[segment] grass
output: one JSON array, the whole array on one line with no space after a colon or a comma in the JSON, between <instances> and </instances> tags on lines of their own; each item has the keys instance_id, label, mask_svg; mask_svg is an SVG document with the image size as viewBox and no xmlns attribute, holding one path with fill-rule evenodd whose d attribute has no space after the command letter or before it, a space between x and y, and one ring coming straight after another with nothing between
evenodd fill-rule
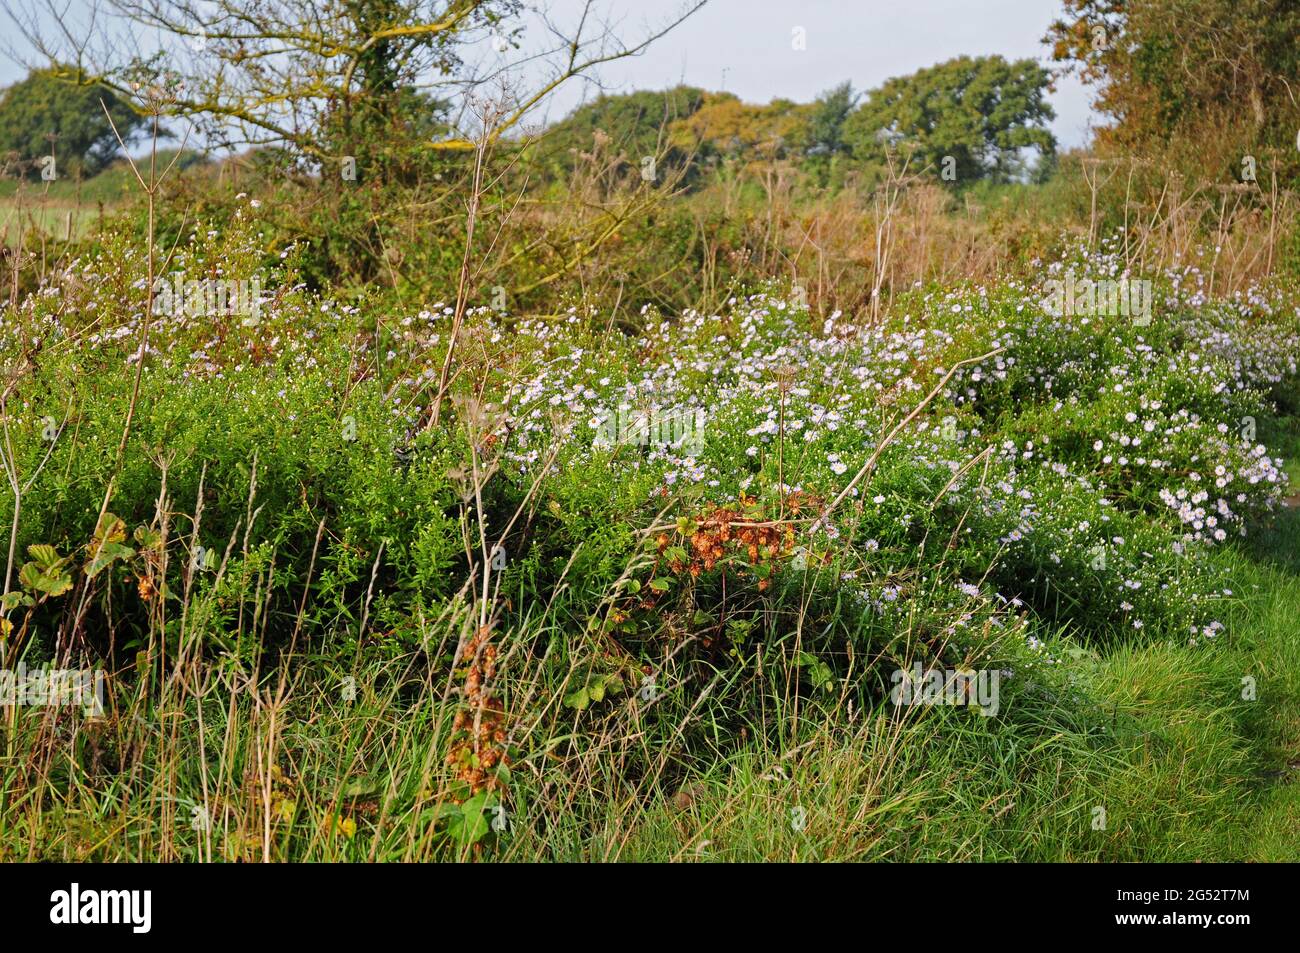
<instances>
[{"instance_id":1,"label":"grass","mask_svg":"<svg viewBox=\"0 0 1300 953\"><path fill-rule=\"evenodd\" d=\"M253 323L165 313L151 325L149 358L135 380L142 257L131 233L79 261L67 284L9 313L28 333L0 341L20 375L6 421L5 466L41 479L15 506L21 571L5 602L6 663L102 664L111 674L104 718L57 706L0 708L0 860L968 860L1171 861L1296 858L1294 762L1300 733L1299 509L1263 519L1283 492L1273 458L1300 459L1300 425L1286 398L1295 380L1292 306L1267 299L1257 315L1167 296L1157 325L1052 319L1021 286L922 290L877 327L823 320L767 290L738 300L722 315L648 316L639 335L616 334L596 315L527 320L468 312L455 388L436 427L427 411L447 313L344 309L298 284L288 252L271 271L252 203L222 228L196 229L172 264L181 274L259 275L279 290ZM665 407L707 407L709 426L691 451L597 438L603 409L649 392ZM894 705L889 684L914 662L1000 676L999 708ZM50 336L38 364L18 361L37 333ZM1236 432L1249 419L1268 452Z\"/></svg>"},{"instance_id":2,"label":"grass","mask_svg":"<svg viewBox=\"0 0 1300 953\"><path fill-rule=\"evenodd\" d=\"M1239 550L1228 558L1241 593L1225 635L1199 652L1180 645L1123 645L1104 653L1088 680L1088 708L1045 698L1015 719L985 721L940 709L908 724L876 712L848 728L839 716L812 728L795 754L752 745L657 803L612 805L603 831L583 850L573 849L567 859L1029 861L1294 861L1300 854L1296 774L1300 745L1300 634L1293 623L1300 609L1300 568L1294 545L1300 534L1300 513L1291 512L1264 537L1260 549L1290 549L1292 565L1281 566ZM1258 680L1258 701L1243 701L1240 680L1248 674ZM545 852L546 844L530 843L519 853ZM805 811L803 830L795 829L795 808Z\"/></svg>"},{"instance_id":3,"label":"grass","mask_svg":"<svg viewBox=\"0 0 1300 953\"><path fill-rule=\"evenodd\" d=\"M41 234L61 240L71 237L74 241L84 239L118 207L129 202L138 186L127 162L119 159L95 175L83 180L61 177L52 182L0 179L0 234L7 245L16 247L20 232ZM157 160L165 168L175 152L160 151Z\"/></svg>"},{"instance_id":4,"label":"grass","mask_svg":"<svg viewBox=\"0 0 1300 953\"><path fill-rule=\"evenodd\" d=\"M1259 679L1259 706L1252 708L1244 728L1254 740L1260 758L1260 795L1256 808L1248 813L1239 847L1242 857L1265 861L1294 861L1300 857L1300 700L1300 542L1300 506L1293 505L1272 530L1255 541L1237 563L1240 589L1245 595L1240 610L1238 643L1243 670ZM1293 481L1300 477L1300 419L1287 417L1266 438L1283 447Z\"/></svg>"},{"instance_id":5,"label":"grass","mask_svg":"<svg viewBox=\"0 0 1300 953\"><path fill-rule=\"evenodd\" d=\"M1300 578L1300 512L1290 511L1253 543L1220 553L1237 592L1218 641L1194 648L1172 643L1115 645L1075 672L1070 693L1042 691L994 719L956 708L855 711L842 705L807 711L779 744L760 734L718 755L705 769L632 776L628 763L656 764L667 738L606 735L585 751L562 754L563 744L517 763L516 797L484 858L568 860L866 860L1095 861L1294 860L1300 853L1295 766L1300 757ZM116 732L10 710L0 843L4 859L131 860L175 859L408 860L447 856L447 846L430 838L430 818L405 806L442 750L436 686L412 675L410 658L363 670L355 702L340 698L336 679L316 673L294 678L282 694L241 685L238 668L219 665L205 674L204 700L157 707L143 725ZM31 733L54 733L60 750L33 775L17 756L39 748ZM577 783L557 789L531 777L548 759L576 773ZM207 829L195 819L203 791L225 819L223 829ZM1257 701L1240 697L1246 675L1257 679ZM124 746L136 749L128 774L117 773ZM705 724L696 743L720 728ZM463 848L459 856L479 856L483 848ZM195 771L206 749L209 772Z\"/></svg>"},{"instance_id":6,"label":"grass","mask_svg":"<svg viewBox=\"0 0 1300 953\"><path fill-rule=\"evenodd\" d=\"M489 856L505 859L600 860L1043 860L1093 861L1294 860L1299 852L1294 771L1300 737L1300 642L1293 623L1300 605L1300 576L1234 553L1242 597L1220 642L1191 653L1182 646L1120 646L1104 655L1087 682L1090 705L1045 697L1004 719L982 719L961 709L933 709L901 721L889 711L820 713L782 747L756 739L719 758L708 770L640 787L620 776L612 740L609 761L584 760L583 780L559 797L527 782ZM438 755L438 726L424 716L423 687L405 703L395 670L375 670L361 681L390 687L344 706L320 685L303 685L282 702L215 687L203 707L203 736L222 768L202 783L194 776L196 707L156 713L156 722L132 737L144 756L128 777L112 777L107 739L83 728L62 739L85 773L63 758L45 764L40 783L17 795L10 777L0 837L7 859L174 859L407 860L446 855L428 841L428 817L389 811L413 773ZM206 785L214 800L239 798L238 823L209 837L193 828L196 805L182 794ZM263 771L278 748L296 751L290 771ZM333 829L340 819L377 822L372 834ZM1258 702L1239 699L1243 673L1259 679ZM267 797L249 791L243 772L263 775ZM1278 540L1298 529L1294 513L1274 531Z\"/></svg>"}]
</instances>

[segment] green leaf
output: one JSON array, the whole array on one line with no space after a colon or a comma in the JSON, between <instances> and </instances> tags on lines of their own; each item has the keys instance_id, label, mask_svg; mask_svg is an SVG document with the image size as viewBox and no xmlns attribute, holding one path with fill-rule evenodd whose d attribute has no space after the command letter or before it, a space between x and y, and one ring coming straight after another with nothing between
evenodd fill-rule
<instances>
[{"instance_id":1,"label":"green leaf","mask_svg":"<svg viewBox=\"0 0 1300 953\"><path fill-rule=\"evenodd\" d=\"M117 542L125 537L125 524L123 520L110 512L105 512L97 524L94 534L94 539L101 542Z\"/></svg>"},{"instance_id":2,"label":"green leaf","mask_svg":"<svg viewBox=\"0 0 1300 953\"><path fill-rule=\"evenodd\" d=\"M63 594L71 589L73 585L73 581L71 577L67 575L60 575L50 580L49 584L44 591L51 597L55 597Z\"/></svg>"},{"instance_id":3,"label":"green leaf","mask_svg":"<svg viewBox=\"0 0 1300 953\"><path fill-rule=\"evenodd\" d=\"M565 696L563 701L565 706L580 711L584 710L588 707L590 700L587 689L583 687Z\"/></svg>"},{"instance_id":4,"label":"green leaf","mask_svg":"<svg viewBox=\"0 0 1300 953\"><path fill-rule=\"evenodd\" d=\"M346 785L340 793L343 798L358 798L376 794L380 791L382 786L378 780L362 779Z\"/></svg>"},{"instance_id":5,"label":"green leaf","mask_svg":"<svg viewBox=\"0 0 1300 953\"><path fill-rule=\"evenodd\" d=\"M666 591L670 588L670 584L668 580L661 578L656 578L649 581L649 585L651 589L660 592Z\"/></svg>"},{"instance_id":6,"label":"green leaf","mask_svg":"<svg viewBox=\"0 0 1300 953\"><path fill-rule=\"evenodd\" d=\"M449 802L444 802L421 812L421 819L427 822L435 822L449 819L460 815L461 811L460 805Z\"/></svg>"},{"instance_id":7,"label":"green leaf","mask_svg":"<svg viewBox=\"0 0 1300 953\"><path fill-rule=\"evenodd\" d=\"M801 652L796 655L794 663L797 668L806 669L805 674L810 684L815 688L825 690L831 690L834 686L835 679L833 670L823 661L815 655L805 652Z\"/></svg>"},{"instance_id":8,"label":"green leaf","mask_svg":"<svg viewBox=\"0 0 1300 953\"><path fill-rule=\"evenodd\" d=\"M28 562L20 569L19 576L20 581L27 588L43 593L47 596L57 596L62 594L72 587L72 580L70 576L56 571L52 573L43 572L35 562Z\"/></svg>"},{"instance_id":9,"label":"green leaf","mask_svg":"<svg viewBox=\"0 0 1300 953\"><path fill-rule=\"evenodd\" d=\"M448 830L452 837L465 846L472 845L483 839L490 832L490 824L485 812L490 808L489 799L494 805L496 800L484 792L470 798L461 805L458 813L449 817Z\"/></svg>"},{"instance_id":10,"label":"green leaf","mask_svg":"<svg viewBox=\"0 0 1300 953\"><path fill-rule=\"evenodd\" d=\"M94 558L85 568L86 575L93 578L119 558L130 558L136 552L130 547L120 543L108 542L102 545Z\"/></svg>"},{"instance_id":11,"label":"green leaf","mask_svg":"<svg viewBox=\"0 0 1300 953\"><path fill-rule=\"evenodd\" d=\"M48 544L31 544L28 548L29 555L41 571L47 571L53 568L59 563L60 559L55 548Z\"/></svg>"},{"instance_id":12,"label":"green leaf","mask_svg":"<svg viewBox=\"0 0 1300 953\"><path fill-rule=\"evenodd\" d=\"M754 624L752 620L739 619L732 619L727 622L726 627L728 637L734 642L743 642L748 638L753 628ZM806 655L809 653L800 653Z\"/></svg>"}]
</instances>

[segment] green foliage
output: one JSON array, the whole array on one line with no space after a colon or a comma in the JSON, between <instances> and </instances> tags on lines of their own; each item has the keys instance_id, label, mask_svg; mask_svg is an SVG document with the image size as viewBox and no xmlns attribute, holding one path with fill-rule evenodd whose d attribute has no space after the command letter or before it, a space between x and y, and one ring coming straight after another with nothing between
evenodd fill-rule
<instances>
[{"instance_id":1,"label":"green foliage","mask_svg":"<svg viewBox=\"0 0 1300 953\"><path fill-rule=\"evenodd\" d=\"M120 151L118 136L128 144L150 129L147 117L138 114L106 87L77 85L64 67L32 71L26 78L0 91L0 157L8 155L28 178L39 179L42 171L37 159L54 154L58 176L87 177L95 175Z\"/></svg>"},{"instance_id":2,"label":"green foliage","mask_svg":"<svg viewBox=\"0 0 1300 953\"><path fill-rule=\"evenodd\" d=\"M547 130L544 147L557 169L572 169L574 153L588 152L601 143L607 143L612 155L628 167L637 167L643 157L656 157L669 167L682 161L685 153L674 145L670 146L669 129L676 123L696 113L706 101L706 92L695 87L679 86L663 91L641 91L620 95L602 95L593 101L577 108L567 117Z\"/></svg>"},{"instance_id":3,"label":"green foliage","mask_svg":"<svg viewBox=\"0 0 1300 953\"><path fill-rule=\"evenodd\" d=\"M1300 734L1294 510L1286 509L1299 441L1281 417L1300 407L1296 288L1278 279L1217 299L1215 277L1183 265L1156 276L1150 323L1120 313L1051 314L1042 284L1066 272L1108 281L1132 267L1130 234L1042 265L1005 210L1050 206L1052 222L1088 214L1079 192L1014 182L1026 147L1052 157L1039 69L998 59L956 61L886 85L858 108L848 83L809 103L755 105L689 88L598 100L535 145L498 144L485 208L527 207L517 226L488 210L479 226L505 263L469 256L477 280L462 309L453 297L469 232L460 209L471 162L417 145L443 128L443 105L412 92L388 47L360 66L375 107L335 102L330 147L361 151L355 183L270 148L244 158L265 181L213 184L215 168L196 168L158 208L168 281L258 280L264 292L256 315L146 309L149 267L139 215L111 219L3 314L0 361L6 368L3 512L16 518L12 590L0 597L0 653L35 665L71 656L110 675L105 721L65 733L48 712L17 711L0 771L0 859L409 860L446 859L1213 859L1294 855L1293 798L1258 780L1289 757ZM964 199L990 206L988 235L1025 266L1019 278L886 288L871 312L809 305L807 288L743 281L791 263L790 248L844 242L859 260L879 127L929 161L957 154ZM964 703L901 708L890 687L913 664L939 672L999 674L999 712ZM681 197L653 196L636 171L645 154L696 164ZM430 412L454 317L461 316L448 397ZM483 301L492 281L535 287L520 309ZM637 417L684 419L701 431L652 438ZM397 8L379 2L351 12L380 24ZM1242 694L1243 672L1260 681L1260 702ZM1111 810L1108 829L1089 825L1098 804ZM212 823L185 825L161 801Z\"/></svg>"},{"instance_id":4,"label":"green foliage","mask_svg":"<svg viewBox=\"0 0 1300 953\"><path fill-rule=\"evenodd\" d=\"M808 152L814 155L832 155L849 151L844 136L845 121L855 106L858 98L849 82L845 82L819 96L812 105L808 118Z\"/></svg>"},{"instance_id":5,"label":"green foliage","mask_svg":"<svg viewBox=\"0 0 1300 953\"><path fill-rule=\"evenodd\" d=\"M256 859L267 840L274 858L385 859L672 854L674 823L731 856L1066 857L1084 859L1221 856L1240 835L1237 787L1253 772L1262 721L1236 699L1239 550L1188 523L1161 491L1199 508L1190 474L1203 473L1253 536L1286 485L1272 450L1260 454L1217 426L1256 417L1259 443L1276 439L1264 423L1296 379L1297 331L1283 291L1264 289L1239 304L1206 304L1195 287L1161 287L1153 323L1049 315L1036 285L926 289L902 299L879 326L817 317L775 289L738 296L719 313L664 318L648 310L627 334L582 311L524 318L471 308L462 329L466 369L438 427L427 427L428 387L449 322L448 306L342 305L300 283L301 251L268 245L250 200L221 219L193 222L169 262L184 278L259 276L268 292L259 315L159 314L122 464L114 452L130 402L146 261L125 229L78 262L58 294L35 297L12 317L70 341L14 386L10 432L20 475L49 460L21 511L19 587L3 598L7 647L43 661L61 625L111 673L120 742L94 735L59 764L77 783L55 799L71 807L133 757L198 807L206 777L223 779L211 848L218 859ZM22 821L0 836L0 851L35 842L52 855L124 856L151 843L178 856L205 856L207 840L184 825L156 826L136 787L115 802L134 819L132 847L113 834L126 818L94 814L85 837L23 794L22 769L7 767ZM900 720L890 697L892 674L913 665L1005 672L996 718L967 706L919 709ZM706 412L696 445L596 439L611 408L636 409L649 393L660 410L695 406ZM271 693L287 677L277 764L259 767L254 693L225 695L228 679ZM519 771L497 762L486 790L447 775L481 770L474 719L485 711ZM832 816L856 817L865 796L873 805L847 851L828 835ZM501 653L482 666L458 653L474 633L488 632ZM171 695L174 660L211 676ZM126 713L155 711L186 729L156 733ZM1113 273L1104 254L1062 263L1087 275ZM1096 803L1110 804L1112 834L1097 835L1087 822ZM808 828L796 832L770 805L805 809ZM940 372L997 347L998 354L961 366L927 404ZM612 799L629 805L612 840L605 812ZM23 716L16 750L47 736ZM478 593L483 565L492 565L486 605ZM4 338L10 361L27 337ZM500 707L476 709L469 688ZM1248 851L1282 850L1276 835Z\"/></svg>"},{"instance_id":6,"label":"green foliage","mask_svg":"<svg viewBox=\"0 0 1300 953\"><path fill-rule=\"evenodd\" d=\"M1242 156L1253 153L1263 166L1266 155L1283 177L1295 171L1297 160L1294 146L1300 111L1293 86L1300 71L1300 10L1288 0L1187 0L1174 4L1153 0L1064 0L1064 16L1053 23L1048 34L1055 58L1098 87L1098 108L1114 121L1100 131L1103 144L1130 149L1168 151L1182 165L1237 180Z\"/></svg>"},{"instance_id":7,"label":"green foliage","mask_svg":"<svg viewBox=\"0 0 1300 953\"><path fill-rule=\"evenodd\" d=\"M1047 72L1031 60L1007 61L998 55L978 58L961 57L891 80L867 94L865 102L846 119L843 136L860 162L880 166L888 149L901 149L911 157L914 172L927 167L946 180L965 185L980 179L1009 181L1023 174L1023 151L1034 147L1042 156L1053 152L1056 144L1046 125L1055 115L1045 96L1049 79ZM951 157L956 178L943 176L945 157Z\"/></svg>"}]
</instances>

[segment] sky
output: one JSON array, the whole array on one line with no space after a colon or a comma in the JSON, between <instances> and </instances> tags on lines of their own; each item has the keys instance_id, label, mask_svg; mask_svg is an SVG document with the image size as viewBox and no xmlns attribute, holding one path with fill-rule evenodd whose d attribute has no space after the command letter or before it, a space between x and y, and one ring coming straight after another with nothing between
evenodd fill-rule
<instances>
[{"instance_id":1,"label":"sky","mask_svg":"<svg viewBox=\"0 0 1300 953\"><path fill-rule=\"evenodd\" d=\"M730 92L751 103L765 103L776 97L805 102L848 79L858 91L869 89L886 80L959 55L1000 54L1008 58L1031 58L1047 64L1043 35L1060 10L1059 0L712 0L639 56L605 65L598 75L606 92L667 88L679 83ZM1058 114L1051 129L1065 148L1085 144L1095 119L1088 90L1068 76L1048 98ZM603 0L602 6L619 36L630 38L646 35L681 10L686 0ZM601 90L576 79L556 92L543 117L554 121ZM557 0L550 4L553 21L572 21L582 0ZM0 86L24 76L23 67L0 55ZM68 0L69 7L76 19L88 0ZM9 36L9 49L23 55L22 46ZM6 17L0 32L10 33Z\"/></svg>"},{"instance_id":2,"label":"sky","mask_svg":"<svg viewBox=\"0 0 1300 953\"><path fill-rule=\"evenodd\" d=\"M1041 39L1062 8L1058 0L713 0L640 56L608 65L600 75L611 91L664 88L682 82L708 89L728 91L751 103L764 103L779 97L805 102L847 79L859 90L960 55L1000 54L1007 58L1032 58L1047 65L1047 50ZM1064 77L1049 98L1058 115L1051 128L1064 148L1085 144L1095 119L1088 90L1071 77ZM627 0L613 5L627 12L620 29L629 35L669 18L682 4L668 0ZM552 106L553 119L595 92L576 84L561 90ZM805 50L793 50L796 28L802 28Z\"/></svg>"}]
</instances>

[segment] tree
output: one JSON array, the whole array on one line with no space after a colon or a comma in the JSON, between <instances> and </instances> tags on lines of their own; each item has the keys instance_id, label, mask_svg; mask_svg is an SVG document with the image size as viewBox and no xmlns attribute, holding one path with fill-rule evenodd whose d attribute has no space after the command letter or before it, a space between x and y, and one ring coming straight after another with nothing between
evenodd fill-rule
<instances>
[{"instance_id":1,"label":"tree","mask_svg":"<svg viewBox=\"0 0 1300 953\"><path fill-rule=\"evenodd\" d=\"M546 135L547 148L567 165L572 161L572 153L590 152L597 137L608 141L611 150L625 164L635 165L648 155L675 165L685 157L674 145L684 145L686 154L690 151L689 143L668 143L668 130L676 123L694 114L706 100L704 91L693 87L679 86L665 91L641 91L620 95L604 95L575 109L568 117L548 129Z\"/></svg>"},{"instance_id":2,"label":"tree","mask_svg":"<svg viewBox=\"0 0 1300 953\"><path fill-rule=\"evenodd\" d=\"M457 315L489 272L477 266L472 281L464 281L464 251L522 254L498 239L508 219L522 212L536 213L527 247L552 237L534 203L521 201L538 151L528 120L553 91L573 79L593 80L601 65L637 54L700 8L705 0L681 0L676 12L615 32L607 1L515 0L88 0L93 15L71 24L59 0L18 0L4 8L37 56L66 65L62 74L77 83L106 85L121 95L162 104L162 114L196 141L233 151L247 146L269 172L265 185L283 191L261 214L279 218L311 240L315 276L347 276L358 288L382 277L398 289L432 286L447 274L424 265L452 263L458 287ZM596 252L616 231L604 223L548 276L549 281ZM151 45L132 47L139 35Z\"/></svg>"},{"instance_id":3,"label":"tree","mask_svg":"<svg viewBox=\"0 0 1300 953\"><path fill-rule=\"evenodd\" d=\"M845 161L851 151L844 137L845 124L858 99L849 82L845 82L819 95L815 101L804 108L806 123L803 147L803 168L818 186L837 188L841 184Z\"/></svg>"},{"instance_id":4,"label":"tree","mask_svg":"<svg viewBox=\"0 0 1300 953\"><path fill-rule=\"evenodd\" d=\"M1049 85L1048 72L1031 60L1005 61L1000 55L976 58L960 57L919 71L909 76L894 78L867 94L866 101L845 120L843 136L858 161L882 166L887 148L913 149L912 168L930 168L946 180L965 185L978 179L1006 181L1024 173L1024 149L1036 148L1043 156L1055 151L1055 139L1045 125L1056 115L1043 96Z\"/></svg>"},{"instance_id":5,"label":"tree","mask_svg":"<svg viewBox=\"0 0 1300 953\"><path fill-rule=\"evenodd\" d=\"M1188 157L1204 161L1206 148L1217 147L1238 162L1241 150L1267 145L1289 153L1300 119L1300 9L1294 0L1064 0L1064 16L1053 23L1046 39L1052 43L1054 59L1098 88L1097 108L1114 122L1098 132L1102 144L1131 149L1165 146L1179 139L1187 146Z\"/></svg>"},{"instance_id":6,"label":"tree","mask_svg":"<svg viewBox=\"0 0 1300 953\"><path fill-rule=\"evenodd\" d=\"M66 25L51 33L49 22L61 23L58 0L27 0L27 6L10 14L33 49L53 61L68 63L67 77L83 84L103 84L127 96L139 85L162 87L168 93L171 113L194 122L213 145L285 147L318 163L335 162L377 137L389 137L422 120L408 109L421 101L409 93L419 91L427 102L455 103L460 116L472 117L471 98L501 100L506 112L492 134L498 139L517 130L528 114L559 86L614 60L637 54L704 4L693 0L659 26L647 26L642 37L629 43L617 38L592 0L579 5L566 25L553 21L547 10L514 0L104 0L120 21L111 30L123 37L141 29L159 38L157 48L123 52L101 18L90 27L104 32L74 38ZM421 148L470 152L476 147L478 129L459 129L454 118L448 134Z\"/></svg>"},{"instance_id":7,"label":"tree","mask_svg":"<svg viewBox=\"0 0 1300 953\"><path fill-rule=\"evenodd\" d=\"M55 155L58 175L90 176L102 169L119 150L118 134L128 143L148 125L146 117L136 114L110 90L101 86L79 86L58 79L54 69L32 70L27 77L0 92L0 154L14 154L31 178L41 174L36 161L42 156Z\"/></svg>"},{"instance_id":8,"label":"tree","mask_svg":"<svg viewBox=\"0 0 1300 953\"><path fill-rule=\"evenodd\" d=\"M847 81L821 94L814 103L809 114L807 137L809 141L808 152L815 155L833 155L848 151L848 147L843 138L843 131L846 120L856 104L858 98L853 91L851 83Z\"/></svg>"},{"instance_id":9,"label":"tree","mask_svg":"<svg viewBox=\"0 0 1300 953\"><path fill-rule=\"evenodd\" d=\"M687 117L675 123L672 130L672 141L683 149L699 148L704 155L773 154L802 149L807 139L807 116L808 106L784 99L776 99L766 105L746 104L730 93L707 93L700 108Z\"/></svg>"}]
</instances>

